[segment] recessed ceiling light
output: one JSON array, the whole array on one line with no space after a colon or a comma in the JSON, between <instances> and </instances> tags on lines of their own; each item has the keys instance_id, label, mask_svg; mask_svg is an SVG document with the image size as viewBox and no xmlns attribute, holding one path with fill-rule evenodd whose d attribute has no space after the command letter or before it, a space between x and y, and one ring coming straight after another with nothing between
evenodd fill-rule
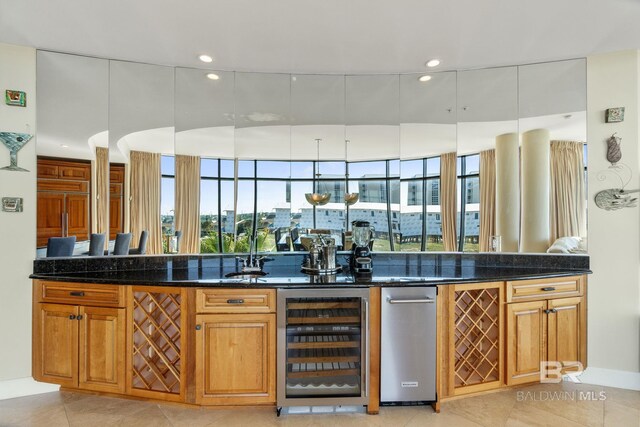
<instances>
[{"instance_id":1,"label":"recessed ceiling light","mask_svg":"<svg viewBox=\"0 0 640 427\"><path fill-rule=\"evenodd\" d=\"M63 148L69 148L69 146L65 144L64 144L59 145Z\"/></svg>"},{"instance_id":2,"label":"recessed ceiling light","mask_svg":"<svg viewBox=\"0 0 640 427\"><path fill-rule=\"evenodd\" d=\"M440 64L440 60L436 59L433 59L426 62L426 66L430 68L438 66Z\"/></svg>"},{"instance_id":3,"label":"recessed ceiling light","mask_svg":"<svg viewBox=\"0 0 640 427\"><path fill-rule=\"evenodd\" d=\"M199 58L202 62L209 63L210 63L214 60L213 59L211 56L202 54L204 55L200 55Z\"/></svg>"},{"instance_id":4,"label":"recessed ceiling light","mask_svg":"<svg viewBox=\"0 0 640 427\"><path fill-rule=\"evenodd\" d=\"M420 79L417 79L421 82L426 82L430 80L431 80L432 77L429 75L424 75L418 78Z\"/></svg>"},{"instance_id":5,"label":"recessed ceiling light","mask_svg":"<svg viewBox=\"0 0 640 427\"><path fill-rule=\"evenodd\" d=\"M209 73L205 76L209 79L212 80L218 80L220 78L219 75L218 75L214 73Z\"/></svg>"}]
</instances>

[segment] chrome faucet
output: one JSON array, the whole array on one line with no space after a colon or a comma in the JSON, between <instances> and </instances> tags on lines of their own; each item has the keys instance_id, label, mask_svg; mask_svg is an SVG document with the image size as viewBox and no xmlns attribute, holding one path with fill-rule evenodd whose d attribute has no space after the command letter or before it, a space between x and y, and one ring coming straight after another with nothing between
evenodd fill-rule
<instances>
[{"instance_id":1,"label":"chrome faucet","mask_svg":"<svg viewBox=\"0 0 640 427\"><path fill-rule=\"evenodd\" d=\"M254 250L254 246L255 240L249 237L249 254L247 258L235 257L242 262L242 272L250 273L251 272L258 272L262 270L260 263L265 257L259 257L255 256Z\"/></svg>"}]
</instances>

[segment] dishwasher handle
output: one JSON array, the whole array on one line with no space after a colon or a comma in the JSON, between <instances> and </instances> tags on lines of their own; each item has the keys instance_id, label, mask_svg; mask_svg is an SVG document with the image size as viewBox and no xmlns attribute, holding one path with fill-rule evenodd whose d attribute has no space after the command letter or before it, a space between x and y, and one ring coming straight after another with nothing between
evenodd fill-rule
<instances>
[{"instance_id":1,"label":"dishwasher handle","mask_svg":"<svg viewBox=\"0 0 640 427\"><path fill-rule=\"evenodd\" d=\"M393 304L402 304L423 303L435 303L435 299L427 297L423 298L400 299L397 299L389 297L390 298L387 298L388 303Z\"/></svg>"}]
</instances>

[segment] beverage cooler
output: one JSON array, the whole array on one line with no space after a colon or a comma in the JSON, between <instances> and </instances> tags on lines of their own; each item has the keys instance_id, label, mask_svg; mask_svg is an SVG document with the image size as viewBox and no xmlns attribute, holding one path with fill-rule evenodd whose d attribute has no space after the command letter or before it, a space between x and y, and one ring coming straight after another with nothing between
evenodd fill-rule
<instances>
[{"instance_id":1,"label":"beverage cooler","mask_svg":"<svg viewBox=\"0 0 640 427\"><path fill-rule=\"evenodd\" d=\"M369 289L288 289L278 291L278 379L277 394L278 414L282 407L349 406L362 406L368 404L369 324Z\"/></svg>"}]
</instances>

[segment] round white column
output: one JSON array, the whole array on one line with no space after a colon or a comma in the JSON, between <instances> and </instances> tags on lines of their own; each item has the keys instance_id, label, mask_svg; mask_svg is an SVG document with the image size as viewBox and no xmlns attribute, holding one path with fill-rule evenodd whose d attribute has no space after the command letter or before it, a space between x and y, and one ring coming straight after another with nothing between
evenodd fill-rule
<instances>
[{"instance_id":1,"label":"round white column","mask_svg":"<svg viewBox=\"0 0 640 427\"><path fill-rule=\"evenodd\" d=\"M496 137L496 235L501 236L501 252L518 252L519 246L520 226L519 169L519 141L517 133L507 133Z\"/></svg>"},{"instance_id":2,"label":"round white column","mask_svg":"<svg viewBox=\"0 0 640 427\"><path fill-rule=\"evenodd\" d=\"M550 140L549 131L545 129L533 129L522 134L522 236L520 248L521 252L546 252L550 244L550 158Z\"/></svg>"}]
</instances>

